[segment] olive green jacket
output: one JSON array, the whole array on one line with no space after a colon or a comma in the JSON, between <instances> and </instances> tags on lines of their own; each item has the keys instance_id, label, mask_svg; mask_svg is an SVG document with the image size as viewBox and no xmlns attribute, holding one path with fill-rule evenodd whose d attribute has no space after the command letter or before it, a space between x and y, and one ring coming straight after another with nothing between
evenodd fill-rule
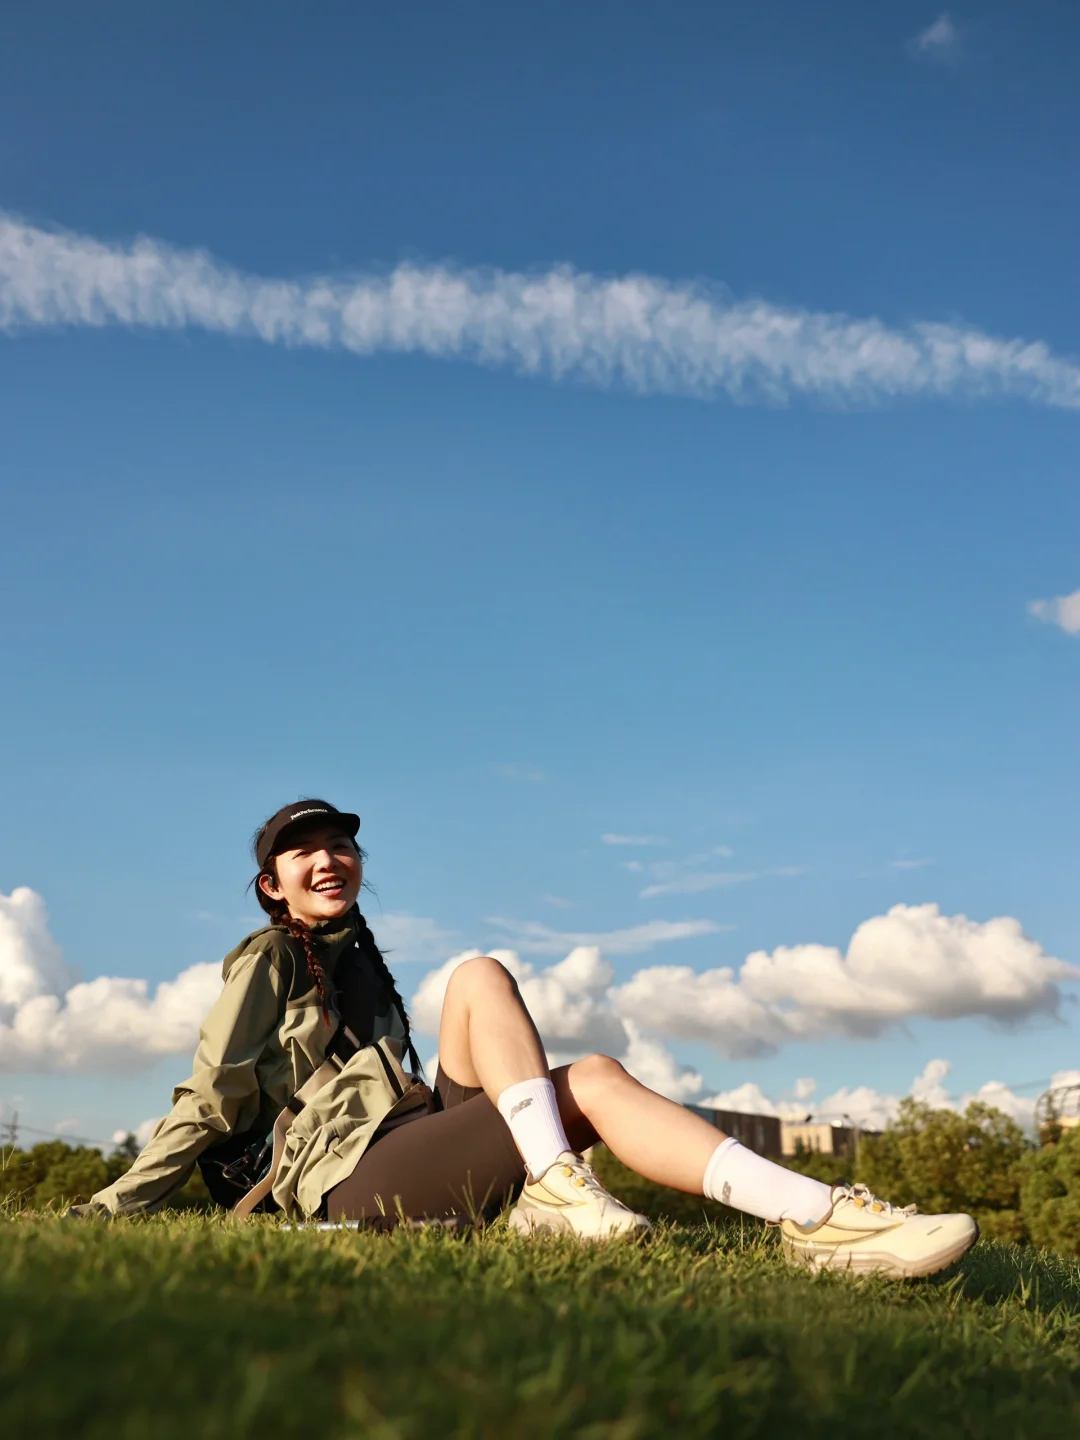
<instances>
[{"instance_id":1,"label":"olive green jacket","mask_svg":"<svg viewBox=\"0 0 1080 1440\"><path fill-rule=\"evenodd\" d=\"M120 1216L154 1210L187 1181L201 1152L239 1132L267 1133L287 1102L321 1065L338 1022L332 1014L325 1020L300 944L282 927L270 926L249 935L223 962L224 987L202 1026L192 1076L173 1092L171 1112L160 1122L128 1173L92 1197L92 1203ZM425 1089L401 1068L407 1027L396 1006L388 1004L385 1014L374 1016L373 1042L357 1052L334 1079L319 1089L290 1124L284 1155L273 1189L274 1199L289 1216L316 1216L326 1193L350 1174L382 1121L425 1104ZM350 917L314 927L316 949L331 983L341 957L356 944L356 923Z\"/></svg>"}]
</instances>

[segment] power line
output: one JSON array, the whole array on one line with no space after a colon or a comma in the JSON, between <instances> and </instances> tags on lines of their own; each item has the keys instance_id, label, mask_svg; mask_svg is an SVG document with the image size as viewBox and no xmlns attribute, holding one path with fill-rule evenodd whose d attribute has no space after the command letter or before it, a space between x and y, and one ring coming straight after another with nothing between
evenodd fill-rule
<instances>
[{"instance_id":1,"label":"power line","mask_svg":"<svg viewBox=\"0 0 1080 1440\"><path fill-rule=\"evenodd\" d=\"M20 1131L67 1143L72 1141L97 1148L111 1148L117 1143L111 1140L107 1141L69 1134L60 1134L53 1130L44 1130L27 1125L19 1120L17 1111L11 1120L3 1126L8 1136L8 1143L14 1146Z\"/></svg>"}]
</instances>

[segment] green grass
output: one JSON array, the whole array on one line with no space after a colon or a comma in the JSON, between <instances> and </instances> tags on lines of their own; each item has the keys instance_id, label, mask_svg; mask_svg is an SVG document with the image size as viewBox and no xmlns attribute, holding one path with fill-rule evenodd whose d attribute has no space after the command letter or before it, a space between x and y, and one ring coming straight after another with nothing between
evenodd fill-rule
<instances>
[{"instance_id":1,"label":"green grass","mask_svg":"<svg viewBox=\"0 0 1080 1440\"><path fill-rule=\"evenodd\" d=\"M757 1228L666 1227L649 1247L582 1248L570 1241L526 1242L495 1229L463 1241L441 1234L285 1233L269 1220L242 1226L198 1214L107 1224L24 1217L0 1220L0 1402L7 1435L244 1440L248 1437L523 1437L766 1436L1059 1437L1080 1432L1080 1267L1051 1255L981 1244L950 1276L905 1286L791 1272Z\"/></svg>"}]
</instances>

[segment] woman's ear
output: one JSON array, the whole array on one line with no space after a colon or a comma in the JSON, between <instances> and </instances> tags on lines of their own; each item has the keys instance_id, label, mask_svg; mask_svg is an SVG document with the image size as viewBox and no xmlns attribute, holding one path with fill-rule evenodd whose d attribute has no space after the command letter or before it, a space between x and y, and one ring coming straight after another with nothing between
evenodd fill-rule
<instances>
[{"instance_id":1,"label":"woman's ear","mask_svg":"<svg viewBox=\"0 0 1080 1440\"><path fill-rule=\"evenodd\" d=\"M279 886L273 877L269 874L265 872L258 876L258 884L263 893L272 899L278 899L282 898L282 893Z\"/></svg>"}]
</instances>

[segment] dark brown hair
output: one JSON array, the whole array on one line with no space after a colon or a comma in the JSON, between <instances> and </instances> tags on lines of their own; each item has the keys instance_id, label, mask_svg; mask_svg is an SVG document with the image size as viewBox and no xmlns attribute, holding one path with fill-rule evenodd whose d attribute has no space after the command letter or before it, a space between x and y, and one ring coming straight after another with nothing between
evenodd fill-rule
<instances>
[{"instance_id":1,"label":"dark brown hair","mask_svg":"<svg viewBox=\"0 0 1080 1440\"><path fill-rule=\"evenodd\" d=\"M275 900L266 894L259 882L264 874L277 883L276 856L271 856L252 881L258 903L274 924L286 929L302 946L309 972L318 996L324 1021L328 1021L332 1002L331 987L324 968L317 954L313 935L306 923L291 914L285 901ZM419 1060L412 1042L410 1020L402 997L387 963L359 906L355 905L351 914L357 925L357 938L360 951L371 964L399 1013L405 1028L405 1044L418 1070ZM366 861L366 853L354 840L350 841L361 860ZM265 824L255 835L252 848L256 852ZM319 804L324 802L312 800L304 803Z\"/></svg>"}]
</instances>

